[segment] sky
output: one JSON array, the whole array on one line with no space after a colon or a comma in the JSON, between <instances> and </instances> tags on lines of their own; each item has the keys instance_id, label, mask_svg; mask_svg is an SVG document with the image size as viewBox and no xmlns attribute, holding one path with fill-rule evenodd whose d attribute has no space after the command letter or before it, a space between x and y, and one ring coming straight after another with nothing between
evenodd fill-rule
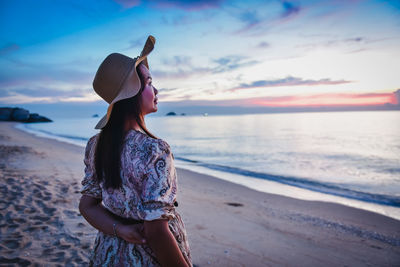
<instances>
[{"instance_id":1,"label":"sky","mask_svg":"<svg viewBox=\"0 0 400 267\"><path fill-rule=\"evenodd\" d=\"M153 35L157 39L155 48L148 58L154 85L159 89L159 102L179 106L302 107L325 106L361 106L390 104L400 105L400 30L400 1L359 1L355 0L307 1L285 1L277 0L251 1L195 1L87 0L83 1L31 0L0 0L0 105L88 103L99 103L101 99L93 92L92 83L97 67L108 54L117 52L133 57L138 56L148 35Z\"/></svg>"}]
</instances>

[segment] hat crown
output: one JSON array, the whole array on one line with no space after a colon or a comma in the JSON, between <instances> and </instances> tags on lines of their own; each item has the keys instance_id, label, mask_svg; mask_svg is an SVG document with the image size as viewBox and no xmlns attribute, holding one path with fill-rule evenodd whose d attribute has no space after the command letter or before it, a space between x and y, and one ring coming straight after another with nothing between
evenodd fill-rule
<instances>
[{"instance_id":1,"label":"hat crown","mask_svg":"<svg viewBox=\"0 0 400 267\"><path fill-rule=\"evenodd\" d=\"M114 104L115 103L121 100L133 97L139 93L141 86L141 82L136 68L140 64L144 64L148 69L149 67L147 57L153 49L156 41L154 37L150 35L147 39L140 56L133 59L127 56L117 53L113 53L107 56L100 65L93 81L93 87L96 93L109 104L106 115L99 121L95 128L100 129L104 128L107 124Z\"/></svg>"},{"instance_id":2,"label":"hat crown","mask_svg":"<svg viewBox=\"0 0 400 267\"><path fill-rule=\"evenodd\" d=\"M96 73L93 83L93 87L96 93L105 100L109 104L116 98L121 90L122 86L128 75L135 66L135 62L136 60L124 55L117 53L112 53L106 57L99 67Z\"/></svg>"}]
</instances>

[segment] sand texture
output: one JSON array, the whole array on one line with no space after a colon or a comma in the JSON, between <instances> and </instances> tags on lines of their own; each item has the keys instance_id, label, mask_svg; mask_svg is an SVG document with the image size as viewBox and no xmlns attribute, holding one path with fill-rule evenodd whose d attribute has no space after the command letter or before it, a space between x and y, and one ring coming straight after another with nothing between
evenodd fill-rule
<instances>
[{"instance_id":1,"label":"sand texture","mask_svg":"<svg viewBox=\"0 0 400 267\"><path fill-rule=\"evenodd\" d=\"M179 188L178 209L186 225L194 264L200 266L400 266L400 221L370 212L336 204L312 201L304 201L281 196L259 192L209 176L196 173L186 170L178 169ZM83 175L83 148L48 139L37 137L14 128L15 123L1 122L0 128L0 266L86 266L96 232L80 215L78 209L80 182Z\"/></svg>"}]
</instances>

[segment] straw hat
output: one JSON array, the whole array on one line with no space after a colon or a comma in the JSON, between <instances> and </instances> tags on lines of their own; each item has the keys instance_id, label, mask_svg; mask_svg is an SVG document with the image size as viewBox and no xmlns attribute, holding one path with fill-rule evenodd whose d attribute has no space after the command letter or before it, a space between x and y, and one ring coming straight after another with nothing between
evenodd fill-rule
<instances>
[{"instance_id":1,"label":"straw hat","mask_svg":"<svg viewBox=\"0 0 400 267\"><path fill-rule=\"evenodd\" d=\"M107 113L98 123L95 128L100 129L104 128L109 120L114 103L124 99L130 98L136 95L139 91L141 87L141 83L136 68L141 62L149 69L147 57L154 48L155 38L150 34L139 57L133 58L117 53L112 53L106 57L97 70L93 83L93 87L96 93L106 101L109 105Z\"/></svg>"}]
</instances>

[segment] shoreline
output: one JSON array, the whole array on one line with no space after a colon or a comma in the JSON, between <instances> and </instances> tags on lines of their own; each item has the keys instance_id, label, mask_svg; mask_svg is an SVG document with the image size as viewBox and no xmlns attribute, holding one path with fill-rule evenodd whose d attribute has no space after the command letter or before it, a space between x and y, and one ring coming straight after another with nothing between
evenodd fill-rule
<instances>
[{"instance_id":1,"label":"shoreline","mask_svg":"<svg viewBox=\"0 0 400 267\"><path fill-rule=\"evenodd\" d=\"M306 266L322 265L333 266L341 265L362 266L367 264L383 266L394 265L400 261L400 221L375 213L338 204L318 201L305 201L278 195L255 191L246 187L203 174L178 168L179 189L178 198L180 212L186 225L194 263L198 266L269 266L273 265ZM0 193L3 200L1 207L1 239L0 262L19 263L26 261L42 264L67 263L79 265L86 262L96 233L80 215L77 208L79 199L80 182L83 176L83 148L51 139L42 138L14 128L15 123L2 122L0 126L1 162L0 174L3 184Z\"/></svg>"},{"instance_id":2,"label":"shoreline","mask_svg":"<svg viewBox=\"0 0 400 267\"><path fill-rule=\"evenodd\" d=\"M365 210L387 216L400 221L400 207L398 207L360 200L333 194L325 193L319 191L307 189L274 181L259 178L240 174L221 171L211 169L178 159L175 160L176 169L183 169L193 171L202 174L212 176L218 179L224 180L228 182L244 186L253 190L266 193L284 196L301 200L317 201L341 204L347 206ZM46 132L29 128L28 125L20 123L16 123L15 128L21 131L29 133L41 138L45 138L84 148L87 141L79 139L80 140L75 140L65 137L56 135Z\"/></svg>"}]
</instances>

